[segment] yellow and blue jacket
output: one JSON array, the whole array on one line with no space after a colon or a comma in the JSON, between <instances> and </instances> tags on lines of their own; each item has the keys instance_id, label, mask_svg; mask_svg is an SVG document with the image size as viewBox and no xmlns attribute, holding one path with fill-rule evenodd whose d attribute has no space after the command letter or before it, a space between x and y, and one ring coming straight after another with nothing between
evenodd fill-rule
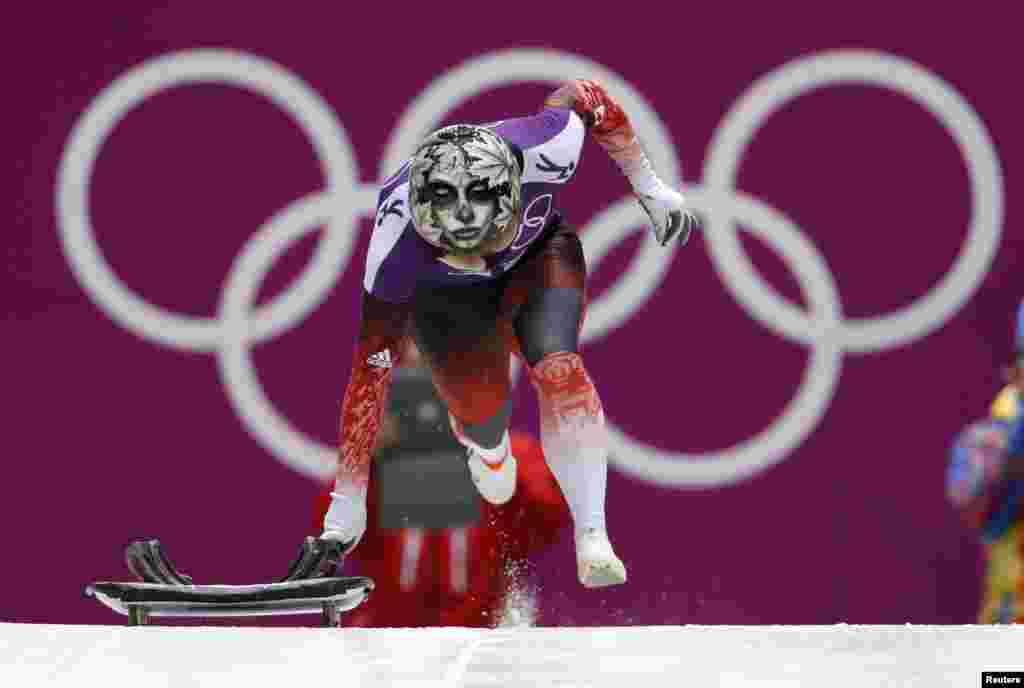
<instances>
[{"instance_id":1,"label":"yellow and blue jacket","mask_svg":"<svg viewBox=\"0 0 1024 688\"><path fill-rule=\"evenodd\" d=\"M983 585L983 598L977 622L988 624L1024 623L1024 519L1021 508L1024 504L1024 486L1017 484L1007 485L990 507L981 527L987 562ZM1013 425L1017 426L1019 443L1019 427L1021 423L1021 401L1015 388L1009 386L1000 393L992 404L991 413L993 420L1005 421L1011 427L1009 444L1013 444Z\"/></svg>"}]
</instances>

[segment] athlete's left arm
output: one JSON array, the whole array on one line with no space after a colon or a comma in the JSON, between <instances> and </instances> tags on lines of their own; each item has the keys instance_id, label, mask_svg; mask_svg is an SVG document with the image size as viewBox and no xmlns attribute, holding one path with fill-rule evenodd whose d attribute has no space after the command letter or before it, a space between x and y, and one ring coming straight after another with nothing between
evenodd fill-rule
<instances>
[{"instance_id":1,"label":"athlete's left arm","mask_svg":"<svg viewBox=\"0 0 1024 688\"><path fill-rule=\"evenodd\" d=\"M572 109L580 116L594 140L605 150L629 181L640 203L651 219L657 239L664 246L677 235L683 244L699 223L696 217L686 206L685 200L679 192L666 185L657 175L643 149L626 112L618 102L600 83L590 80L571 80L550 94L545 101L545 106Z\"/></svg>"}]
</instances>

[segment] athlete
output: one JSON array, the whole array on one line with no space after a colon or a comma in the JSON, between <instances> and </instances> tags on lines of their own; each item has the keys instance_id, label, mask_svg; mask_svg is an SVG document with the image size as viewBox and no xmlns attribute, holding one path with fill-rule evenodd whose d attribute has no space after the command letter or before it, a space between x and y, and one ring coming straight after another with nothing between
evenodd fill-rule
<instances>
[{"instance_id":1,"label":"athlete","mask_svg":"<svg viewBox=\"0 0 1024 688\"><path fill-rule=\"evenodd\" d=\"M1024 390L1024 301L1017 316L1016 351L1005 371L1007 384L993 402L990 418L973 423L959 434L953 446L947 477L947 495L981 537L986 561L981 606L977 621L984 624L1024 623L1024 411L1021 401Z\"/></svg>"},{"instance_id":2,"label":"athlete","mask_svg":"<svg viewBox=\"0 0 1024 688\"><path fill-rule=\"evenodd\" d=\"M321 538L356 546L366 529L366 501L371 455L379 429L392 370L406 337L412 337L429 367L456 436L467 449L468 469L481 496L495 506L509 502L515 491L517 469L509 438L511 354L523 358L538 398L543 452L569 507L574 523L578 580L588 588L625 583L627 572L608 539L605 518L607 447L602 401L579 352L579 333L584 318L586 269L581 242L557 209L557 190L575 176L584 137L589 134L617 164L649 217L657 240L664 246L674 239L685 242L698 223L680 193L661 181L644 152L622 107L598 82L574 79L550 94L537 114L480 126L461 123L432 132L382 188L366 262L360 331L341 411L341 438L338 471Z\"/></svg>"}]
</instances>

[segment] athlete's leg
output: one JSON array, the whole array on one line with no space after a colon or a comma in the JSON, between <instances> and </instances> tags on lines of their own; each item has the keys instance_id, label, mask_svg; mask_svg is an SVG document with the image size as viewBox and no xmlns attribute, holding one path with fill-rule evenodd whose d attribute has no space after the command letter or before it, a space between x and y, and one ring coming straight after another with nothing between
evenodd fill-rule
<instances>
[{"instance_id":1,"label":"athlete's leg","mask_svg":"<svg viewBox=\"0 0 1024 688\"><path fill-rule=\"evenodd\" d=\"M477 444L489 449L497 446L506 428L510 410L509 349L499 325L500 286L492 283L471 286L440 288L418 293L415 302L413 332L418 348L432 371L438 391L464 435Z\"/></svg>"},{"instance_id":2,"label":"athlete's leg","mask_svg":"<svg viewBox=\"0 0 1024 688\"><path fill-rule=\"evenodd\" d=\"M513 273L505 297L505 310L514 309L512 324L516 343L530 370L530 379L537 393L540 414L541 436L545 457L563 492L574 519L580 580L589 587L625 582L625 569L612 550L605 533L605 501L607 477L607 441L603 410L599 395L579 352L579 335L584 316L586 267L581 243L573 230L559 227L540 250Z\"/></svg>"},{"instance_id":3,"label":"athlete's leg","mask_svg":"<svg viewBox=\"0 0 1024 688\"><path fill-rule=\"evenodd\" d=\"M482 496L491 503L501 504L511 499L515 491L516 467L507 430L511 408L510 397L510 351L499 318L501 283L488 284L430 290L417 295L413 329L418 346L432 372L436 389L448 407L453 430L458 439L470 450L468 462L472 477Z\"/></svg>"}]
</instances>

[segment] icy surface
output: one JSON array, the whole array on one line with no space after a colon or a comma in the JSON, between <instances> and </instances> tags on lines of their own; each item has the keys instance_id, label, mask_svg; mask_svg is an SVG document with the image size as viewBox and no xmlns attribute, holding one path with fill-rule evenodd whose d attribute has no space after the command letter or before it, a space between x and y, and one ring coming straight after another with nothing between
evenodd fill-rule
<instances>
[{"instance_id":1,"label":"icy surface","mask_svg":"<svg viewBox=\"0 0 1024 688\"><path fill-rule=\"evenodd\" d=\"M701 686L820 686L860 688L864 686L978 686L982 670L1024 670L1024 627L937 626L732 626L451 629L327 629L82 626L0 624L0 686L145 686L288 686L325 685L375 688L533 686L576 688L607 686L617 688ZM637 679L631 687L622 681Z\"/></svg>"}]
</instances>

